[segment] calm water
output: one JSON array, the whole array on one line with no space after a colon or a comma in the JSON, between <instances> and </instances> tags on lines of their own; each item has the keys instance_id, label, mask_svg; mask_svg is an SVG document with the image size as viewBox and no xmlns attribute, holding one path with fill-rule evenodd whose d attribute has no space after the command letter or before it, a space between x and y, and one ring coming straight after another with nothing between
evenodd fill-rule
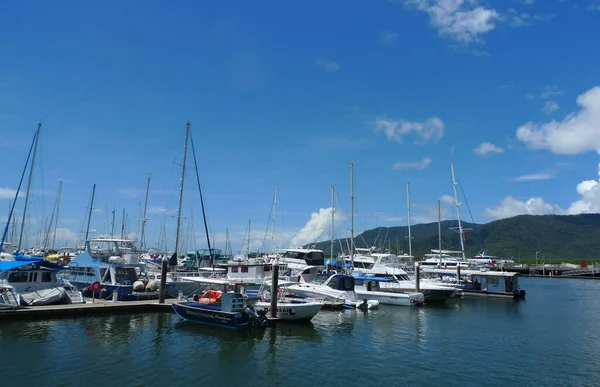
<instances>
[{"instance_id":1,"label":"calm water","mask_svg":"<svg viewBox=\"0 0 600 387\"><path fill-rule=\"evenodd\" d=\"M308 325L280 325L264 332L236 331L184 322L172 314L154 314L10 323L0 324L0 386L163 386L212 384L218 386L518 386L600 386L600 281L521 278L521 284L528 292L526 301L519 303L507 300L456 300L442 307L409 308L380 306L379 310L366 313L354 311L332 312L323 311Z\"/></svg>"}]
</instances>

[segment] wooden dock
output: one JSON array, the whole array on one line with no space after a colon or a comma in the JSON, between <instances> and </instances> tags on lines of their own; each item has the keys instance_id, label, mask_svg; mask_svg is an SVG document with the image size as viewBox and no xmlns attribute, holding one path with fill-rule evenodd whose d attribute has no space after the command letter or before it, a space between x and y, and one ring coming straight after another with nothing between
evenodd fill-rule
<instances>
[{"instance_id":1,"label":"wooden dock","mask_svg":"<svg viewBox=\"0 0 600 387\"><path fill-rule=\"evenodd\" d=\"M163 305L156 300L130 301L116 302L96 299L93 303L89 301L84 304L73 304L38 306L26 306L15 309L4 309L0 310L0 322L10 320L47 318L84 317L110 314L125 313L166 312L170 313L174 312L171 304L177 301L174 299L167 299Z\"/></svg>"}]
</instances>

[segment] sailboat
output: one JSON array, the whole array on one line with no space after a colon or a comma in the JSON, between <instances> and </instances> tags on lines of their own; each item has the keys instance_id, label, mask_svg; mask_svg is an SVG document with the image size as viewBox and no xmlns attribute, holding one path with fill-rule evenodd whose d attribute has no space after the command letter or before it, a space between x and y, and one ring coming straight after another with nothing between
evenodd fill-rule
<instances>
[{"instance_id":1,"label":"sailboat","mask_svg":"<svg viewBox=\"0 0 600 387\"><path fill-rule=\"evenodd\" d=\"M199 295L194 295L191 299L187 298L172 304L175 313L185 320L202 323L235 328L250 326L265 326L268 322L265 311L256 311L246 304L246 299L237 286L231 284L227 279L205 278L190 278L189 283L207 287L206 291ZM179 246L179 238L181 213L188 141L190 134L190 125L189 121L186 125L186 130L182 172L180 190L177 224L175 251L169 262L171 266L176 265ZM210 250L210 240L208 240L209 252ZM199 188L199 175L197 175ZM196 161L194 150L194 160ZM198 169L196 164L196 174ZM207 229L207 239L209 234Z\"/></svg>"}]
</instances>

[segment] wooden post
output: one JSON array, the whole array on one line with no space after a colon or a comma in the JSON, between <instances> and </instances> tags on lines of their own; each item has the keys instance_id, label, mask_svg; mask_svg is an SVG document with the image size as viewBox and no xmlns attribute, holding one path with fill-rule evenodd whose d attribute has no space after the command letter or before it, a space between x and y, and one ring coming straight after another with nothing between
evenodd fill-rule
<instances>
[{"instance_id":1,"label":"wooden post","mask_svg":"<svg viewBox=\"0 0 600 387\"><path fill-rule=\"evenodd\" d=\"M277 311L278 283L279 269L278 258L274 258L272 266L272 276L270 310L271 318L277 318Z\"/></svg>"},{"instance_id":2,"label":"wooden post","mask_svg":"<svg viewBox=\"0 0 600 387\"><path fill-rule=\"evenodd\" d=\"M166 292L166 287L168 271L168 266L169 262L168 258L164 257L162 260L161 265L161 279L160 284L159 303L163 304L165 302Z\"/></svg>"}]
</instances>

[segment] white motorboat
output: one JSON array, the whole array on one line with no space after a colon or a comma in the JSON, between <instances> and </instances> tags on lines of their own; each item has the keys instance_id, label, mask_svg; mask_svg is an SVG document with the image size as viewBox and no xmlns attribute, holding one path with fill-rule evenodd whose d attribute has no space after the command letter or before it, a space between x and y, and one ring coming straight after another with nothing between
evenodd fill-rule
<instances>
[{"instance_id":1,"label":"white motorboat","mask_svg":"<svg viewBox=\"0 0 600 387\"><path fill-rule=\"evenodd\" d=\"M370 300L377 301L382 304L405 306L420 306L424 304L425 300L423 293L417 292L385 292L381 290L380 283L385 282L390 282L393 280L375 277L359 276L361 277L354 277L355 283L355 291L359 299Z\"/></svg>"},{"instance_id":2,"label":"white motorboat","mask_svg":"<svg viewBox=\"0 0 600 387\"><path fill-rule=\"evenodd\" d=\"M356 308L361 301L358 297L355 291L355 283L352 277L342 274L333 274L327 278L324 282L318 280L311 282L300 282L296 284L292 284L286 287L289 292L299 297L306 297L320 299L335 302L342 302L345 308Z\"/></svg>"}]
</instances>

